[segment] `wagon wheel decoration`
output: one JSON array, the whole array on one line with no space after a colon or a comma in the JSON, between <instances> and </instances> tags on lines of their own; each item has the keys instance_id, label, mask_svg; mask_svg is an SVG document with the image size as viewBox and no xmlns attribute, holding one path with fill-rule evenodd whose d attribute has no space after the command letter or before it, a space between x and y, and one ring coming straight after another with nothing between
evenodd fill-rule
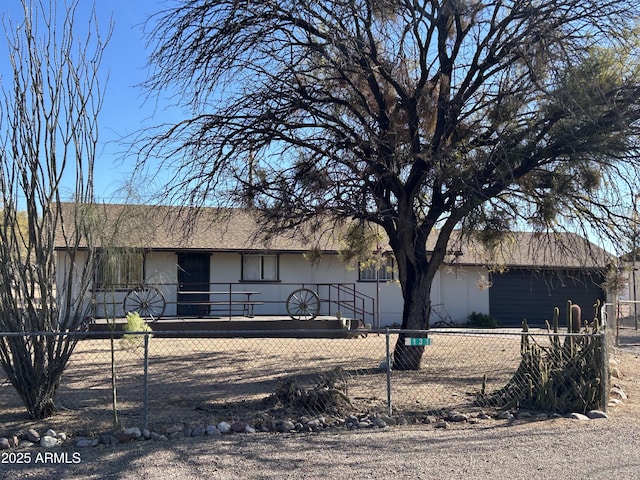
<instances>
[{"instance_id":1,"label":"wagon wheel decoration","mask_svg":"<svg viewBox=\"0 0 640 480\"><path fill-rule=\"evenodd\" d=\"M292 292L287 299L286 306L288 314L295 320L312 320L317 316L320 310L320 299L317 294L313 291L305 288L301 288Z\"/></svg>"},{"instance_id":2,"label":"wagon wheel decoration","mask_svg":"<svg viewBox=\"0 0 640 480\"><path fill-rule=\"evenodd\" d=\"M154 287L148 286L132 288L126 295L123 302L123 307L125 314L132 312L136 312L143 318L149 318L153 321L157 320L164 312L166 304L165 298L161 291Z\"/></svg>"}]
</instances>

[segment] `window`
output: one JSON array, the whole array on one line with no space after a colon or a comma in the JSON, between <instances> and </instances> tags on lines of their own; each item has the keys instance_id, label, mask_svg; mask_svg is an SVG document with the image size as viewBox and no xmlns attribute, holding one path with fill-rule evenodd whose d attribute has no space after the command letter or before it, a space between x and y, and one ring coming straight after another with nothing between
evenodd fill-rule
<instances>
[{"instance_id":1,"label":"window","mask_svg":"<svg viewBox=\"0 0 640 480\"><path fill-rule=\"evenodd\" d=\"M242 280L247 281L277 281L279 277L278 272L278 255L243 255L242 260Z\"/></svg>"},{"instance_id":2,"label":"window","mask_svg":"<svg viewBox=\"0 0 640 480\"><path fill-rule=\"evenodd\" d=\"M144 262L144 256L142 252L120 251L102 251L97 256L96 281L96 287L99 289L124 289L136 285L142 284L144 276L143 268Z\"/></svg>"},{"instance_id":3,"label":"window","mask_svg":"<svg viewBox=\"0 0 640 480\"><path fill-rule=\"evenodd\" d=\"M389 256L385 256L382 260L382 264L377 267L373 265L360 264L359 269L359 281L375 281L377 280L384 281L394 280L394 276L395 266L393 257Z\"/></svg>"}]
</instances>

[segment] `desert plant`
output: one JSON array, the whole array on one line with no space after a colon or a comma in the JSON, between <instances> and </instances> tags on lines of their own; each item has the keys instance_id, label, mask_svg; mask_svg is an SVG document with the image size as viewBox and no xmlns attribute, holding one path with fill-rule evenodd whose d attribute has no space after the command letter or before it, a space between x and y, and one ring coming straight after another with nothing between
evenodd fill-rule
<instances>
[{"instance_id":1,"label":"desert plant","mask_svg":"<svg viewBox=\"0 0 640 480\"><path fill-rule=\"evenodd\" d=\"M128 334L124 334L121 340L121 347L127 349L133 349L142 346L144 340L144 336L140 334L143 332L152 332L151 328L139 314L138 312L127 312L126 317L127 322L122 329L126 332L132 332Z\"/></svg>"},{"instance_id":2,"label":"desert plant","mask_svg":"<svg viewBox=\"0 0 640 480\"><path fill-rule=\"evenodd\" d=\"M0 338L0 366L6 379L15 389L32 419L43 419L55 414L56 408L54 400L70 358L80 337L72 333L85 331L90 313L89 298L94 277L93 219L91 213L94 203L93 175L98 142L98 122L104 92L100 84L100 64L111 30L100 31L95 13L84 21L79 18L79 2L46 2L19 0L15 16L3 15L2 25L6 49L2 58L4 76L0 77L0 265L0 331L23 334ZM62 196L71 195L78 206L74 215L63 216ZM61 268L56 259L66 257L68 267Z\"/></svg>"},{"instance_id":3,"label":"desert plant","mask_svg":"<svg viewBox=\"0 0 640 480\"><path fill-rule=\"evenodd\" d=\"M600 334L600 324L598 319L584 325L583 335L576 335L576 326L580 321L580 308L568 301L567 310L567 334L562 342L558 330L559 308L554 309L553 332L549 327L549 345L543 345L533 336L529 334L528 325L524 321L521 343L521 362L515 374L504 387L487 396L482 390L475 403L484 406L496 406L504 410L516 407L523 407L558 413L578 412L585 413L589 410L602 408L606 400L606 390L608 382L608 372L605 362L606 356L604 335Z\"/></svg>"},{"instance_id":4,"label":"desert plant","mask_svg":"<svg viewBox=\"0 0 640 480\"><path fill-rule=\"evenodd\" d=\"M496 328L502 326L501 322L496 319L492 315L473 311L467 318L468 318L467 326L478 328Z\"/></svg>"}]
</instances>

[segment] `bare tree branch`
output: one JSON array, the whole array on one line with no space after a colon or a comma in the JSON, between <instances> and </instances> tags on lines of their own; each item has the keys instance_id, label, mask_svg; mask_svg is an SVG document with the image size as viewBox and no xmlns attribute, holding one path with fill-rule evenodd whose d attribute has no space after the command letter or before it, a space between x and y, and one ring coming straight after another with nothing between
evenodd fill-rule
<instances>
[{"instance_id":1,"label":"bare tree branch","mask_svg":"<svg viewBox=\"0 0 640 480\"><path fill-rule=\"evenodd\" d=\"M623 218L628 188L638 181L637 135L640 116L637 55L629 48L635 37L630 30L638 16L638 1L553 0L549 1L401 0L267 0L260 2L186 0L175 9L162 12L149 23L150 38L157 42L150 62L155 69L145 86L154 92L179 91L178 103L190 108L194 115L167 129L143 134L137 143L140 172L158 167L175 172L175 181L164 190L163 201L194 204L250 204L262 213L268 231L279 231L329 216L377 223L384 229L396 256L405 300L404 327L417 328L427 325L430 283L444 258L451 233L459 227L471 232L493 229L531 228L542 231L583 225L613 240L620 234L599 220ZM426 252L426 241L436 235L435 250ZM625 64L629 75L619 75L617 66Z\"/></svg>"},{"instance_id":2,"label":"bare tree branch","mask_svg":"<svg viewBox=\"0 0 640 480\"><path fill-rule=\"evenodd\" d=\"M0 132L0 261L3 266L0 272L0 331L33 333L33 336L5 337L0 338L0 364L23 400L29 414L35 418L43 418L53 414L53 399L63 371L77 341L77 336L47 335L41 332L61 334L84 329L87 316L85 295L93 278L93 256L89 241L91 226L81 212L67 224L63 224L60 214L60 192L63 181L75 178L75 200L83 205L93 203L93 169L97 140L97 116L103 100L103 93L98 82L98 69L108 36L100 37L95 16L91 18L89 35L84 43L75 38L75 13L78 3L74 1L59 12L54 3L22 1L24 19L3 22L13 76L2 81ZM70 262L57 270L57 246Z\"/></svg>"}]
</instances>

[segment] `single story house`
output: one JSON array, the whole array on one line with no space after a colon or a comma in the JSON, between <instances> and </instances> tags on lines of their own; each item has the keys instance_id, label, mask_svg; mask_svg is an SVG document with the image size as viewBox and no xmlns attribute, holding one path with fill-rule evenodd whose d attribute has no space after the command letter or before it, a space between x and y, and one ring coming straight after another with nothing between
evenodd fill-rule
<instances>
[{"instance_id":1,"label":"single story house","mask_svg":"<svg viewBox=\"0 0 640 480\"><path fill-rule=\"evenodd\" d=\"M70 218L80 210L93 231L91 240L98 249L93 285L90 290L91 314L94 318L121 317L132 307L126 301L155 303L161 295L162 311L157 313L164 317L292 315L292 302L296 300L306 305L318 301L316 315L356 318L376 328L401 323L403 301L391 251L384 251L384 265L380 267L345 265L340 256L341 240L335 233L264 237L249 211L241 209L200 209L197 216L191 209L174 207L113 204L85 206L63 203L63 218ZM433 308L432 322L443 320L464 323L471 312L491 314L505 325L520 325L524 317L534 326L552 317L554 305L563 307L569 299L588 308L607 297L603 287L605 267L610 260L608 253L576 235L551 236L528 233L515 233L492 250L456 238L451 242L451 254L436 276L431 293ZM58 269L71 268L62 243L58 247ZM153 293L150 299L139 297L144 288ZM313 293L313 299L300 298L300 291Z\"/></svg>"}]
</instances>

